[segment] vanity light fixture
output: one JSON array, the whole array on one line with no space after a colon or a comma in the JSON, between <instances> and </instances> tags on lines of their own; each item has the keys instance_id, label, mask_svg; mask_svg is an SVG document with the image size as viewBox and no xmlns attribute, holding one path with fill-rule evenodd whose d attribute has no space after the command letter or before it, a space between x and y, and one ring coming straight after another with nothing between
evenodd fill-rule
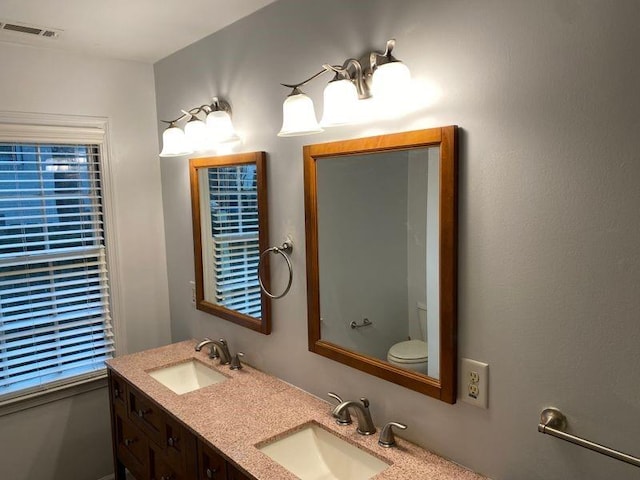
<instances>
[{"instance_id":1,"label":"vanity light fixture","mask_svg":"<svg viewBox=\"0 0 640 480\"><path fill-rule=\"evenodd\" d=\"M165 157L183 156L196 152L211 150L222 144L240 141L234 129L231 119L231 108L228 102L214 97L210 105L203 105L186 110L182 110L182 115L176 119L168 121L161 120L169 125L163 133L163 146L160 156ZM178 122L188 119L184 127L184 131L178 127ZM203 121L200 115L205 116Z\"/></svg>"},{"instance_id":2,"label":"vanity light fixture","mask_svg":"<svg viewBox=\"0 0 640 480\"><path fill-rule=\"evenodd\" d=\"M356 123L363 120L362 101L372 98L380 102L381 108L392 107L398 97L405 93L409 87L410 75L408 67L391 54L395 44L395 38L387 41L385 52L374 51L360 60L349 58L341 66L324 64L322 70L304 81L296 84L280 84L293 90L283 103L283 124L278 136L284 137L310 134L323 132L323 128ZM323 93L324 107L322 120L318 124L312 100L300 88L326 72L331 72L335 74L333 79L326 86Z\"/></svg>"}]
</instances>

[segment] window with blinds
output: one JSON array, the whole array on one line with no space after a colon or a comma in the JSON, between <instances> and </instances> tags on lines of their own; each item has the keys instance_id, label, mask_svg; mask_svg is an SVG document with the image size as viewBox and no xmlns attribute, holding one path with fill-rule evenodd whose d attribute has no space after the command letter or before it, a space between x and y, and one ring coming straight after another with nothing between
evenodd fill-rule
<instances>
[{"instance_id":1,"label":"window with blinds","mask_svg":"<svg viewBox=\"0 0 640 480\"><path fill-rule=\"evenodd\" d=\"M259 257L259 234L256 171L256 164L208 168L208 201L210 209L213 268L214 297L217 304L256 318L261 318L261 296L257 273Z\"/></svg>"},{"instance_id":2,"label":"window with blinds","mask_svg":"<svg viewBox=\"0 0 640 480\"><path fill-rule=\"evenodd\" d=\"M0 143L0 400L89 377L104 369L104 361L113 356L114 347L109 304L109 289L106 260L99 144Z\"/></svg>"}]
</instances>

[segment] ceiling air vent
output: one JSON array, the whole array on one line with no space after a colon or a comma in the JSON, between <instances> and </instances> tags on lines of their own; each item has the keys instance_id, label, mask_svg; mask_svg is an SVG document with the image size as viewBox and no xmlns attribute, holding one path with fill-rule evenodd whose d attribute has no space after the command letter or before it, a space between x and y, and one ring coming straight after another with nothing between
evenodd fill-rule
<instances>
[{"instance_id":1,"label":"ceiling air vent","mask_svg":"<svg viewBox=\"0 0 640 480\"><path fill-rule=\"evenodd\" d=\"M4 21L0 20L0 32L13 32L32 36L36 36L53 39L58 37L61 31L58 30L40 27L13 22Z\"/></svg>"}]
</instances>

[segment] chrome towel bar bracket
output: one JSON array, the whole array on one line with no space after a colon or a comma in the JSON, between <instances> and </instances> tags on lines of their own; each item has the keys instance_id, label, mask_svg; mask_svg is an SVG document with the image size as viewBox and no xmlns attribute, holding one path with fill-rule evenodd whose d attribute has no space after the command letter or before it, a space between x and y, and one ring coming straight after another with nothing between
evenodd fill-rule
<instances>
[{"instance_id":1,"label":"chrome towel bar bracket","mask_svg":"<svg viewBox=\"0 0 640 480\"><path fill-rule=\"evenodd\" d=\"M293 249L293 244L290 238L287 238L279 247L277 246L268 248L261 253L259 259L257 267L259 284L261 289L264 294L273 299L278 299L284 297L289 291L291 287L293 279L293 270L291 261L289 255ZM277 295L273 294L267 290L263 282L262 277L261 263L265 255L270 253L279 254L285 259L289 270L289 276L288 283L283 293Z\"/></svg>"},{"instance_id":2,"label":"chrome towel bar bracket","mask_svg":"<svg viewBox=\"0 0 640 480\"><path fill-rule=\"evenodd\" d=\"M640 468L640 458L635 457L576 436L566 433L567 421L566 417L560 410L553 408L546 408L541 413L540 422L538 426L539 433L547 434L582 447L635 466Z\"/></svg>"},{"instance_id":3,"label":"chrome towel bar bracket","mask_svg":"<svg viewBox=\"0 0 640 480\"><path fill-rule=\"evenodd\" d=\"M350 323L350 325L351 329L355 329L364 327L369 326L373 324L368 318L364 318L362 322L363 323L358 324L355 320Z\"/></svg>"}]
</instances>

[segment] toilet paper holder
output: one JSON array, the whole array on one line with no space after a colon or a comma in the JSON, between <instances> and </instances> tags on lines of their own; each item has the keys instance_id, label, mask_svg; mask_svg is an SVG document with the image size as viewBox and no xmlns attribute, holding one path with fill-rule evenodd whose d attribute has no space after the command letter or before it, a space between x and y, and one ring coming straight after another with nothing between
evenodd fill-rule
<instances>
[{"instance_id":1,"label":"toilet paper holder","mask_svg":"<svg viewBox=\"0 0 640 480\"><path fill-rule=\"evenodd\" d=\"M363 318L362 323L358 324L355 320L350 323L350 327L353 329L356 329L368 326L373 325L373 321L372 323L368 318Z\"/></svg>"}]
</instances>

